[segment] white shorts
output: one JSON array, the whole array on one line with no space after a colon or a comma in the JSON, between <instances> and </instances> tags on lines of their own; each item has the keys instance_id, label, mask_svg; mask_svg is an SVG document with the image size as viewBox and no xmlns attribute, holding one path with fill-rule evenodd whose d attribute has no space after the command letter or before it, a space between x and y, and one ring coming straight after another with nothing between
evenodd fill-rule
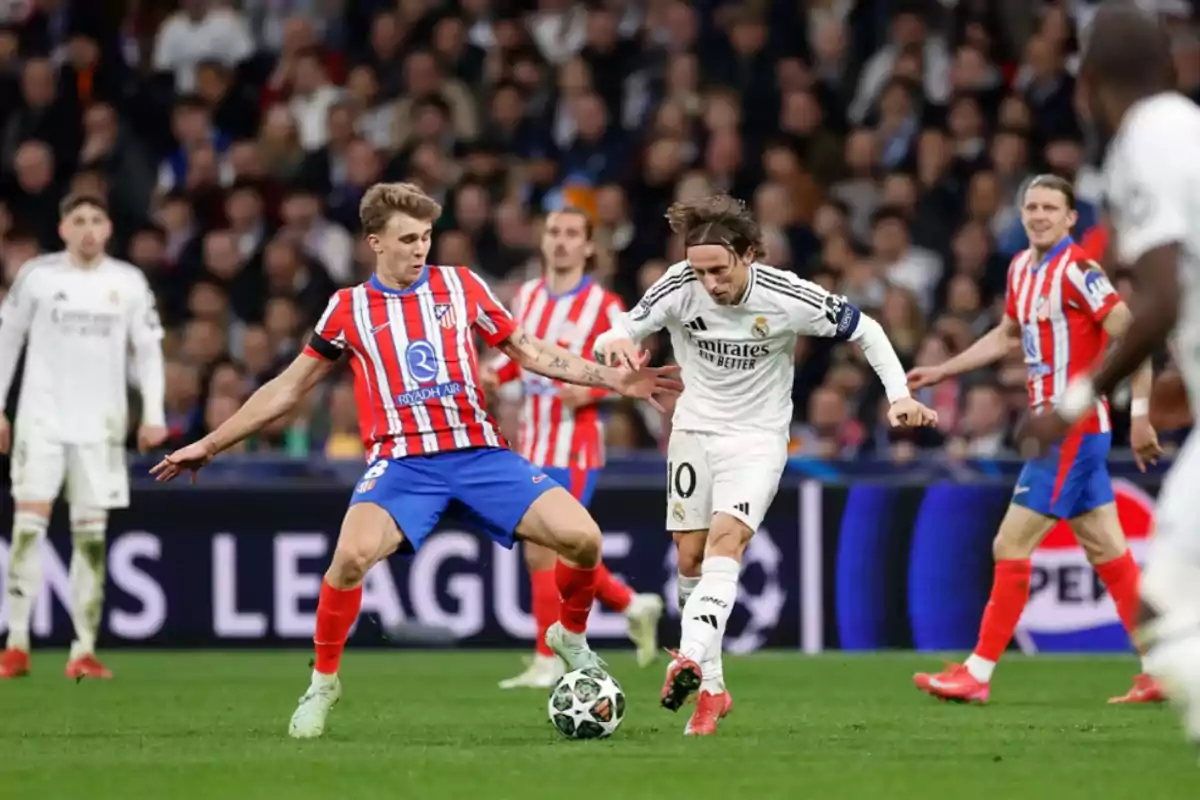
<instances>
[{"instance_id":1,"label":"white shorts","mask_svg":"<svg viewBox=\"0 0 1200 800\"><path fill-rule=\"evenodd\" d=\"M776 493L788 456L786 439L779 435L760 435L748 434L724 435L686 431L673 431L668 444L668 476L666 530L671 531L707 530L715 513L725 513L741 521L753 531L757 530Z\"/></svg>"},{"instance_id":2,"label":"white shorts","mask_svg":"<svg viewBox=\"0 0 1200 800\"><path fill-rule=\"evenodd\" d=\"M18 438L14 447L11 464L12 496L16 502L53 502L59 495L65 479L67 503L74 509L109 509L124 508L129 505L129 480L125 449L122 443L101 442L81 444L68 444Z\"/></svg>"}]
</instances>

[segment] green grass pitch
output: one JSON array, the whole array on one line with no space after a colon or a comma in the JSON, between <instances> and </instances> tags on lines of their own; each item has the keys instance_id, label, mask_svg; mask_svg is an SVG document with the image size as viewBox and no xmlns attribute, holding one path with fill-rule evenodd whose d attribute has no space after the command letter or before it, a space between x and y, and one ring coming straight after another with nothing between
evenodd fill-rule
<instances>
[{"instance_id":1,"label":"green grass pitch","mask_svg":"<svg viewBox=\"0 0 1200 800\"><path fill-rule=\"evenodd\" d=\"M308 655L300 652L107 653L115 681L74 683L62 678L63 652L35 651L33 677L0 683L0 798L308 800L571 798L649 799L870 798L874 800L1015 798L1168 800L1200 797L1200 767L1179 733L1176 716L1167 708L1106 706L1107 697L1125 689L1136 665L1131 659L1006 659L998 673L991 704L983 708L941 704L912 689L909 676L916 669L940 666L937 658L899 655L805 657L772 653L728 659L725 671L737 705L716 738L684 739L685 710L673 715L657 706L663 663L640 671L623 652L611 656L610 667L629 695L627 717L615 738L598 742L560 742L546 718L546 695L541 691L501 692L495 682L520 668L518 653L349 651L343 665L344 695L324 740L297 743L286 738L286 723L308 680Z\"/></svg>"}]
</instances>

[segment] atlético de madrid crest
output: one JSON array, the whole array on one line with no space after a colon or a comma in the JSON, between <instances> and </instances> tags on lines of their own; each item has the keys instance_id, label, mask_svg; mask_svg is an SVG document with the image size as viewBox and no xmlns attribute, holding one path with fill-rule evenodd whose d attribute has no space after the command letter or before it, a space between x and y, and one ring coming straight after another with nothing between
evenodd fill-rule
<instances>
[{"instance_id":1,"label":"atl\u00e9tico de madrid crest","mask_svg":"<svg viewBox=\"0 0 1200 800\"><path fill-rule=\"evenodd\" d=\"M456 315L453 306L447 302L443 304L436 304L434 307L434 313L439 325L443 328L450 329L456 327Z\"/></svg>"}]
</instances>

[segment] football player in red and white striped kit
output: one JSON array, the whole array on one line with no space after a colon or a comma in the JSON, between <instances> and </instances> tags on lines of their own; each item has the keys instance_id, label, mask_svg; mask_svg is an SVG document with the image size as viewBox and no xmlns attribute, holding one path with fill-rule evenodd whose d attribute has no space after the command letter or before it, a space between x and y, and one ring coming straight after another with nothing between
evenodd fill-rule
<instances>
[{"instance_id":1,"label":"football player in red and white striped kit","mask_svg":"<svg viewBox=\"0 0 1200 800\"><path fill-rule=\"evenodd\" d=\"M619 298L595 282L589 274L595 254L592 223L584 210L565 208L547 215L541 240L544 276L526 282L519 291L512 310L517 324L535 336L577 354L589 354L597 337L611 326L611 320L624 310ZM613 394L604 388L572 385L528 371L503 354L482 371L482 380L492 388L519 380L523 391L523 404L517 451L588 506L604 463L604 439L598 404ZM548 549L526 541L523 547L531 582L531 607L538 630L535 655L523 672L500 683L500 688L548 688L562 675L562 663L545 644L545 631L558 619L560 598L555 582L555 553ZM602 566L598 567L596 598L605 606L626 616L640 666L650 663L657 653L657 627L664 605L659 595L636 593Z\"/></svg>"}]
</instances>

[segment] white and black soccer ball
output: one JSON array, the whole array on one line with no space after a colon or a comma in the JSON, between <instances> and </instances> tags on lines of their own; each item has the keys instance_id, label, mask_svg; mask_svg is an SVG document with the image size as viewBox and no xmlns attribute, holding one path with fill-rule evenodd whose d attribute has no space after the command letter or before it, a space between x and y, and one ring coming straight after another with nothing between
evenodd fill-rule
<instances>
[{"instance_id":1,"label":"white and black soccer ball","mask_svg":"<svg viewBox=\"0 0 1200 800\"><path fill-rule=\"evenodd\" d=\"M561 736L568 739L597 739L609 737L618 729L624 717L626 702L624 693L618 682L604 670L598 667L589 667L567 673L561 678L550 693L548 704L549 719Z\"/></svg>"}]
</instances>

